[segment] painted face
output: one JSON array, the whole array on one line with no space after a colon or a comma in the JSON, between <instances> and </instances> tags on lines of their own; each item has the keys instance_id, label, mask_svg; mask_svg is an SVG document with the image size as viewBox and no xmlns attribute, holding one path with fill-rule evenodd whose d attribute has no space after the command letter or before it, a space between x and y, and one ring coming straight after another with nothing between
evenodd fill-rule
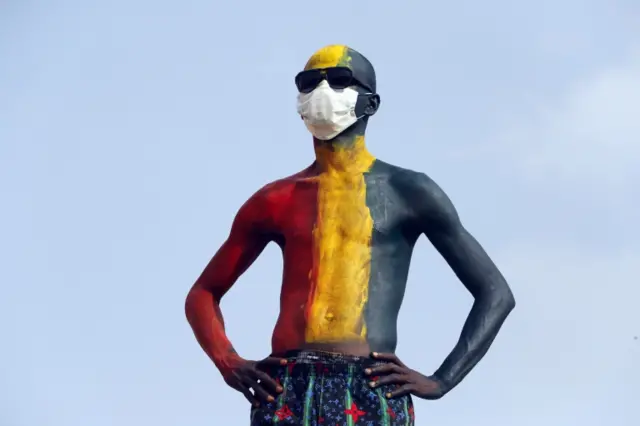
<instances>
[{"instance_id":1,"label":"painted face","mask_svg":"<svg viewBox=\"0 0 640 426\"><path fill-rule=\"evenodd\" d=\"M368 81L372 81L375 86L375 76L369 63L356 52L345 46L333 45L321 49L310 58L305 67L295 78L296 86L299 92L297 109L309 131L319 140L329 140L334 138L366 115L363 111L369 97L364 95L373 95L373 90ZM359 78L357 69L371 69L370 74L360 73L365 78ZM359 62L360 66L354 69L353 65Z\"/></svg>"}]
</instances>

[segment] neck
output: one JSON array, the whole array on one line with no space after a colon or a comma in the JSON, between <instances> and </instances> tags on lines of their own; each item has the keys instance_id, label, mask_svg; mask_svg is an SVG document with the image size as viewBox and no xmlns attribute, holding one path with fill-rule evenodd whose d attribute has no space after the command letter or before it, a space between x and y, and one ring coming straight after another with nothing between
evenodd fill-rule
<instances>
[{"instance_id":1,"label":"neck","mask_svg":"<svg viewBox=\"0 0 640 426\"><path fill-rule=\"evenodd\" d=\"M366 148L364 134L356 134L340 136L330 141L322 141L314 138L314 148L316 156L316 160L315 164L320 172L337 173L362 173L368 170L376 159Z\"/></svg>"}]
</instances>

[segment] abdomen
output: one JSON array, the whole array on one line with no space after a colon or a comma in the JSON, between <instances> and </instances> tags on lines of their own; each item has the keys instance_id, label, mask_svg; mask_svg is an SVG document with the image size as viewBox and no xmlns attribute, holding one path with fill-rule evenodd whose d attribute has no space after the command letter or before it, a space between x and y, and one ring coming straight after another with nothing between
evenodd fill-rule
<instances>
[{"instance_id":1,"label":"abdomen","mask_svg":"<svg viewBox=\"0 0 640 426\"><path fill-rule=\"evenodd\" d=\"M389 203L394 194L391 188L376 187L377 182L369 182L366 174L345 176L334 174L307 180L294 190L286 217L281 226L285 238L284 251L284 272L280 315L273 338L274 351L279 351L347 342L380 351L391 346L395 347L397 315L404 293L412 245L403 235L399 225L402 211L395 211Z\"/></svg>"},{"instance_id":2,"label":"abdomen","mask_svg":"<svg viewBox=\"0 0 640 426\"><path fill-rule=\"evenodd\" d=\"M366 187L363 175L353 176L323 176L319 179L317 219L312 233L313 249L313 267L310 274L312 284L307 303L305 338L306 342L328 342L346 340L366 340L366 326L364 319L364 309L367 302L371 267L371 240L373 228L373 220L366 202Z\"/></svg>"}]
</instances>

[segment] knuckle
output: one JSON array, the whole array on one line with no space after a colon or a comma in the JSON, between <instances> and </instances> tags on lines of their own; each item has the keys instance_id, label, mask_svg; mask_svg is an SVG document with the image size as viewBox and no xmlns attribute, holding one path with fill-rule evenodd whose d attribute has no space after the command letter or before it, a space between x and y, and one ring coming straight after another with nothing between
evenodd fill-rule
<instances>
[{"instance_id":1,"label":"knuckle","mask_svg":"<svg viewBox=\"0 0 640 426\"><path fill-rule=\"evenodd\" d=\"M379 381L379 383L385 384L387 383L391 383L397 381L399 377L397 374L390 374L390 375L382 377Z\"/></svg>"},{"instance_id":2,"label":"knuckle","mask_svg":"<svg viewBox=\"0 0 640 426\"><path fill-rule=\"evenodd\" d=\"M262 371L261 376L262 378L267 381L273 381L273 377L270 374L263 372Z\"/></svg>"},{"instance_id":3,"label":"knuckle","mask_svg":"<svg viewBox=\"0 0 640 426\"><path fill-rule=\"evenodd\" d=\"M258 371L257 373L261 378L265 379L269 379L271 378L270 375L263 371Z\"/></svg>"}]
</instances>

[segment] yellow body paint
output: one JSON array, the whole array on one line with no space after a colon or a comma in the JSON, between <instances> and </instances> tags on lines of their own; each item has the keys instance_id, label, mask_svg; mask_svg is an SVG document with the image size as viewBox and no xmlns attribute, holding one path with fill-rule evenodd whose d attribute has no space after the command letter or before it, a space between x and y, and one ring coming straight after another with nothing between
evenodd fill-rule
<instances>
[{"instance_id":1,"label":"yellow body paint","mask_svg":"<svg viewBox=\"0 0 640 426\"><path fill-rule=\"evenodd\" d=\"M339 147L326 146L317 148L317 159L327 167L318 177L317 218L313 232L314 250L314 270L311 276L316 279L309 300L306 334L306 342L330 342L352 340L364 341L366 337L366 325L364 321L364 308L367 301L370 276L371 244L373 221L366 203L366 185L363 173L369 170L375 159L365 148L363 136L358 136L350 147Z\"/></svg>"},{"instance_id":2,"label":"yellow body paint","mask_svg":"<svg viewBox=\"0 0 640 426\"><path fill-rule=\"evenodd\" d=\"M348 67L351 60L348 47L343 45L330 45L320 49L311 56L303 70L320 69L342 66Z\"/></svg>"}]
</instances>

